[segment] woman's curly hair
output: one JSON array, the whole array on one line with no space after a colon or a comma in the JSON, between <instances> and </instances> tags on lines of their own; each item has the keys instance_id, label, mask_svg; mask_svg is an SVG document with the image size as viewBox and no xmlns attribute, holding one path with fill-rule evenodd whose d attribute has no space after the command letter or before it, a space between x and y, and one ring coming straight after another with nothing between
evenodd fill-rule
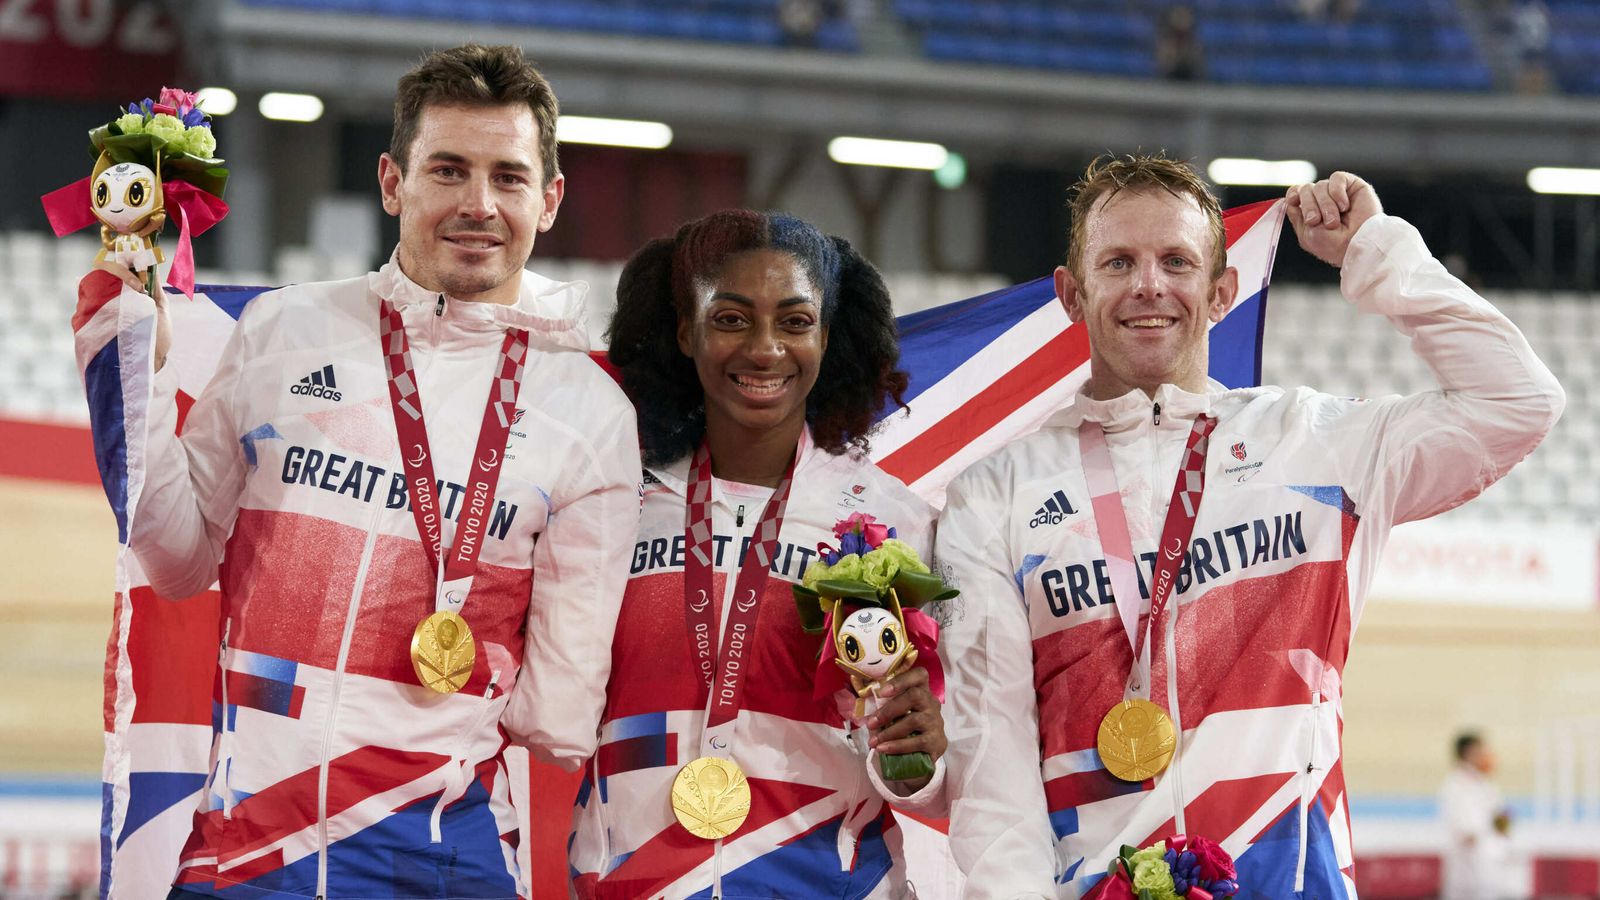
<instances>
[{"instance_id":1,"label":"woman's curly hair","mask_svg":"<svg viewBox=\"0 0 1600 900\"><path fill-rule=\"evenodd\" d=\"M825 235L808 223L788 215L738 209L721 211L683 225L673 237L653 240L634 254L622 271L617 291L618 306L608 329L609 361L620 370L624 389L636 407L644 463L661 466L691 453L702 440L705 428L704 393L693 362L677 344L678 320L695 315L695 283L714 280L729 257L752 250L773 249L794 255L822 296L822 323L828 330L827 345L814 386L807 399L807 419L816 445L835 455L854 447L864 452L876 417L890 399L901 408L909 376L896 368L899 358L896 324L889 295L879 272L844 239Z\"/></svg>"}]
</instances>

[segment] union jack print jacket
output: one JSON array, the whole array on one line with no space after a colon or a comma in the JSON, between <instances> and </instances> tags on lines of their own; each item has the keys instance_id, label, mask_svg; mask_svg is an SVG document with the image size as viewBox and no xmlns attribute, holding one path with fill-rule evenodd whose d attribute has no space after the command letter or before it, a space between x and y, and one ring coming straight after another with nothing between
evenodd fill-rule
<instances>
[{"instance_id":1,"label":"union jack print jacket","mask_svg":"<svg viewBox=\"0 0 1600 900\"><path fill-rule=\"evenodd\" d=\"M1195 395L1164 384L1153 398L1139 391L1101 402L1082 395L1045 428L974 465L952 484L938 530L937 560L963 591L943 636L950 681L951 843L971 897L1079 897L1095 888L1121 844L1143 846L1179 832L1216 839L1237 861L1243 896L1341 898L1355 895L1348 806L1341 762L1341 674L1378 558L1392 526L1448 510L1475 496L1533 450L1560 415L1565 395L1515 326L1432 259L1415 228L1382 214L1365 223L1351 243L1342 271L1342 292L1359 310L1387 316L1437 377L1438 391L1358 402L1300 388L1209 389ZM1178 727L1177 752L1166 771L1142 783L1121 782L1106 771L1095 748L1100 718L1122 697L1133 655L1115 604L1136 601L1147 614L1152 562L1186 438L1201 413L1217 418L1205 463L1206 488L1161 629L1153 638L1151 697ZM1088 420L1104 427L1136 557L1141 598L1114 596L1079 455L1077 428Z\"/></svg>"},{"instance_id":2,"label":"union jack print jacket","mask_svg":"<svg viewBox=\"0 0 1600 900\"><path fill-rule=\"evenodd\" d=\"M903 796L905 785L883 783L860 729L847 730L838 697L812 698L821 635L803 633L790 589L823 542L837 547L833 524L856 511L872 515L925 555L930 549L933 511L926 503L863 457L852 453L835 456L815 447L805 436L758 616L741 711L735 723L730 757L746 772L752 789L751 813L740 829L716 847L677 824L670 803L671 784L681 766L702 755L702 727L706 720L702 684L692 659L684 592L685 514L689 459L643 473L641 522L612 653L612 672L596 755L589 761L576 803L569 857L576 896L584 898L708 897L719 880L722 898L846 898L911 896L898 827L886 801L912 811L942 815L944 764L941 758L932 781L912 796ZM713 484L713 564L719 629L726 623L740 560L772 491L719 480Z\"/></svg>"},{"instance_id":3,"label":"union jack print jacket","mask_svg":"<svg viewBox=\"0 0 1600 900\"><path fill-rule=\"evenodd\" d=\"M635 415L618 387L587 355L581 312L584 288L524 273L520 301L510 306L455 301L415 285L392 260L381 271L346 281L283 288L257 297L242 316L216 374L175 438L175 377L168 366L156 375L147 474L130 542L157 593L183 598L220 580L222 617L211 773L175 878L184 889L217 897L505 898L524 893L515 857L517 827L502 752L511 739L572 768L592 754L610 663L610 645L638 514ZM462 612L478 644L474 670L459 693L440 695L420 685L408 654L413 628L435 609L435 580L410 510L379 334L379 296L394 303L406 324L439 490L445 546L451 546L505 328L527 329L530 347L473 588Z\"/></svg>"}]
</instances>

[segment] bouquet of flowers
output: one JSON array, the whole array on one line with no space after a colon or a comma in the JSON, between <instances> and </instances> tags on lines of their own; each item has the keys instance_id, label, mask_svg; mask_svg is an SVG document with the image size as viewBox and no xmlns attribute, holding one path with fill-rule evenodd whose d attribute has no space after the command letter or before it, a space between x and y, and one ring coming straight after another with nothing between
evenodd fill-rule
<instances>
[{"instance_id":1,"label":"bouquet of flowers","mask_svg":"<svg viewBox=\"0 0 1600 900\"><path fill-rule=\"evenodd\" d=\"M803 628L809 633L828 634L821 650L814 694L819 700L847 687L856 695L853 719L858 720L877 707L876 691L881 682L915 665L921 658L929 673L929 687L937 698L943 699L943 674L936 651L938 624L920 610L926 604L956 596L957 592L932 573L913 548L897 538L895 529L877 522L871 515L857 513L837 523L833 531L840 547L819 546L819 559L809 564L793 591ZM880 771L887 780L905 780L933 775L934 765L927 753L880 756Z\"/></svg>"},{"instance_id":2,"label":"bouquet of flowers","mask_svg":"<svg viewBox=\"0 0 1600 900\"><path fill-rule=\"evenodd\" d=\"M189 294L193 288L193 264L188 237L203 232L228 212L221 198L229 173L216 155L216 143L209 118L200 108L196 94L163 87L159 97L129 104L119 116L89 132L90 149L96 161L89 177L41 198L56 235L63 236L99 221L103 248L95 262L111 262L146 275L147 290L154 291L156 264L163 262L158 237L170 212L179 223L179 247L174 259L173 283Z\"/></svg>"},{"instance_id":3,"label":"bouquet of flowers","mask_svg":"<svg viewBox=\"0 0 1600 900\"><path fill-rule=\"evenodd\" d=\"M1124 845L1116 859L1112 862L1096 896L1098 900L1217 900L1232 897L1239 891L1233 859L1218 844L1204 837L1178 835L1143 849Z\"/></svg>"}]
</instances>

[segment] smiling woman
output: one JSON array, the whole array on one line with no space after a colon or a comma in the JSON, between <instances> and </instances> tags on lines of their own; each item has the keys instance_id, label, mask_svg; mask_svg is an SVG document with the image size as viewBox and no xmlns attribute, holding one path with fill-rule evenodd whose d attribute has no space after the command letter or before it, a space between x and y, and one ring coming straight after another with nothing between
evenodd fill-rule
<instances>
[{"instance_id":1,"label":"smiling woman","mask_svg":"<svg viewBox=\"0 0 1600 900\"><path fill-rule=\"evenodd\" d=\"M769 453L760 481L776 483L802 429L809 424L816 445L833 453L866 448L872 423L891 397L898 403L908 377L896 369L898 350L892 306L879 272L843 239L824 235L806 222L785 215L731 209L685 224L674 237L654 240L635 254L620 276L617 311L609 332L611 362L622 371L624 387L638 408L645 463L661 465L690 453L704 436L712 441L714 471L743 467L744 440L764 437L762 449L783 448ZM732 428L708 428L715 419Z\"/></svg>"},{"instance_id":2,"label":"smiling woman","mask_svg":"<svg viewBox=\"0 0 1600 900\"><path fill-rule=\"evenodd\" d=\"M900 538L921 555L931 547L932 510L900 482L880 470L863 454L876 414L905 390L890 299L878 272L846 243L790 216L732 209L695 221L639 250L622 271L609 351L637 411L644 459L640 529L612 652L606 712L575 815L569 854L576 896L905 896L909 879L888 804L938 815L944 811L944 766L935 762L932 776L886 781L874 756L919 753L938 761L946 748L942 715L925 669L915 665L883 680L875 713L856 711L856 694L818 679L817 636L807 633L790 587L834 534L834 522L853 513L896 526Z\"/></svg>"}]
</instances>

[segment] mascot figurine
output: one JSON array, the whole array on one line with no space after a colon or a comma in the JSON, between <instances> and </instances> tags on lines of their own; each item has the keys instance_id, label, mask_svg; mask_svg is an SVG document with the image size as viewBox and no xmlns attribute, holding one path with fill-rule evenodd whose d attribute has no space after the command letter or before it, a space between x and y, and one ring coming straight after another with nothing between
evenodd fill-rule
<instances>
[{"instance_id":1,"label":"mascot figurine","mask_svg":"<svg viewBox=\"0 0 1600 900\"><path fill-rule=\"evenodd\" d=\"M943 673L936 651L938 625L920 607L958 595L929 570L912 547L897 539L894 530L859 512L838 523L834 529L840 548L819 547L819 559L807 565L801 584L793 587L802 626L808 633L826 634L821 650L814 697L821 699L844 692L841 707L851 707L848 722L856 724L879 708L878 690L881 683L923 660L929 674L929 686L935 697L943 701ZM879 769L885 779L896 781L932 776L935 767L928 753L880 755Z\"/></svg>"},{"instance_id":2,"label":"mascot figurine","mask_svg":"<svg viewBox=\"0 0 1600 900\"><path fill-rule=\"evenodd\" d=\"M144 165L132 162L114 163L108 155L102 153L92 175L91 209L101 224L102 249L95 261L110 260L136 272L145 272L164 260L155 240L165 223L159 173Z\"/></svg>"},{"instance_id":3,"label":"mascot figurine","mask_svg":"<svg viewBox=\"0 0 1600 900\"><path fill-rule=\"evenodd\" d=\"M142 275L146 293L155 294L158 264L166 261L158 242L168 217L178 220L179 236L170 283L192 296L193 262L189 239L219 221L228 211L221 198L229 172L215 155L216 143L209 120L195 94L164 87L157 98L127 105L125 113L89 132L91 154L95 160L90 177L43 196L42 203L58 237L100 222L102 246L94 265L120 276L123 270Z\"/></svg>"}]
</instances>

